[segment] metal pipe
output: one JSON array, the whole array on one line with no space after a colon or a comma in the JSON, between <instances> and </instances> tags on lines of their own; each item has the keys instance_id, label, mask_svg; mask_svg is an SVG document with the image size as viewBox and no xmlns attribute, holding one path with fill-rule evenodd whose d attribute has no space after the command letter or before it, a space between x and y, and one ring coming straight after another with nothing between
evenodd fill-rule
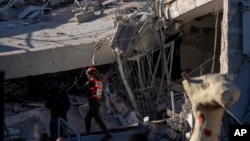
<instances>
[{"instance_id":1,"label":"metal pipe","mask_svg":"<svg viewBox=\"0 0 250 141\"><path fill-rule=\"evenodd\" d=\"M144 87L142 76L142 72L140 62L140 58L137 58L136 61L138 70L138 74L137 75L139 78L139 89L145 88Z\"/></svg>"},{"instance_id":2,"label":"metal pipe","mask_svg":"<svg viewBox=\"0 0 250 141\"><path fill-rule=\"evenodd\" d=\"M162 52L160 51L159 55L157 59L156 65L153 73L151 85L153 85L154 81L155 83L155 78L159 64L161 57Z\"/></svg>"},{"instance_id":3,"label":"metal pipe","mask_svg":"<svg viewBox=\"0 0 250 141\"><path fill-rule=\"evenodd\" d=\"M175 106L174 93L175 92L171 91L171 100L172 108L173 116L173 120L175 117Z\"/></svg>"},{"instance_id":4,"label":"metal pipe","mask_svg":"<svg viewBox=\"0 0 250 141\"><path fill-rule=\"evenodd\" d=\"M159 3L159 17L162 18L163 16L163 10L164 0L160 0ZM161 18L161 20L162 20L162 19Z\"/></svg>"},{"instance_id":5,"label":"metal pipe","mask_svg":"<svg viewBox=\"0 0 250 141\"><path fill-rule=\"evenodd\" d=\"M160 0L159 11L160 27L159 33L160 39L160 43L162 55L161 61L162 59L162 64L161 69L162 67L162 71L161 74L162 72L161 78L162 76L159 88L157 93L157 97L155 101L156 108L156 110L158 106L158 102L161 94L162 88L163 83L165 75L164 75L166 60L165 52L164 43L164 37L165 37L162 30L163 24L162 17L163 13L162 15L163 9L162 11L163 7L163 0Z\"/></svg>"},{"instance_id":6,"label":"metal pipe","mask_svg":"<svg viewBox=\"0 0 250 141\"><path fill-rule=\"evenodd\" d=\"M169 64L170 67L168 75L167 73L166 76L167 74L168 86L171 82L171 78L172 70L173 61L174 51L175 41L172 41L172 44L170 48L170 66Z\"/></svg>"},{"instance_id":7,"label":"metal pipe","mask_svg":"<svg viewBox=\"0 0 250 141\"><path fill-rule=\"evenodd\" d=\"M133 108L138 114L138 108L133 94L129 86L125 76L124 73L123 67L122 66L122 62L118 54L115 54L118 66L118 69L122 79L123 83L128 94L130 100L133 106Z\"/></svg>"}]
</instances>

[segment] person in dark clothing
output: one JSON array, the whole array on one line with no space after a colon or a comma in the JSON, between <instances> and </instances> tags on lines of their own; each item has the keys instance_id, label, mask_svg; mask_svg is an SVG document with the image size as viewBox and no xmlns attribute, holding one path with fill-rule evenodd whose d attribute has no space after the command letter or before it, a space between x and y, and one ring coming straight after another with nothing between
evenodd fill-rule
<instances>
[{"instance_id":1,"label":"person in dark clothing","mask_svg":"<svg viewBox=\"0 0 250 141\"><path fill-rule=\"evenodd\" d=\"M65 134L64 130L63 129L61 125L60 129L60 135L58 135L58 119L61 118L66 121L67 121L67 111L69 110L70 106L70 102L69 98L67 94L64 90L64 83L61 81L57 81L53 86L51 94L50 94L46 100L45 105L46 108L50 109L51 114L50 125L50 129L51 141L57 141L55 140L59 137L63 137Z\"/></svg>"},{"instance_id":2,"label":"person in dark clothing","mask_svg":"<svg viewBox=\"0 0 250 141\"><path fill-rule=\"evenodd\" d=\"M98 6L100 11L100 15L103 15L104 14L104 10L103 1L105 0L98 0Z\"/></svg>"},{"instance_id":3,"label":"person in dark clothing","mask_svg":"<svg viewBox=\"0 0 250 141\"><path fill-rule=\"evenodd\" d=\"M97 69L93 67L91 67L86 70L86 75L88 79L88 80L83 86L79 86L77 83L77 79L75 82L76 86L76 89L82 92L87 92L88 101L89 105L89 110L86 115L85 120L85 125L87 134L89 134L91 129L91 122L94 117L95 120L103 131L105 132L105 135L102 140L104 140L108 139L112 137L111 133L110 133L101 117L100 112L100 110L103 92L103 86L100 75L99 74L97 71Z\"/></svg>"}]
</instances>

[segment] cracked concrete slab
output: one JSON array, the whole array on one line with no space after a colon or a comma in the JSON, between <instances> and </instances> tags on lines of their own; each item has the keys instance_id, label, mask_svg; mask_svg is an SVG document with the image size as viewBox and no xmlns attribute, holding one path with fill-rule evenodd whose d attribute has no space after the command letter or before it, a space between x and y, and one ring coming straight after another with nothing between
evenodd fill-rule
<instances>
[{"instance_id":1,"label":"cracked concrete slab","mask_svg":"<svg viewBox=\"0 0 250 141\"><path fill-rule=\"evenodd\" d=\"M4 70L6 73L6 79L16 78L47 73L70 70L84 67L93 65L90 60L87 64L86 61L89 57L91 51L98 42L100 44L101 48L95 52L95 62L99 65L114 63L114 58L112 54L112 49L108 46L110 38L114 33L113 24L113 20L115 8L107 9L105 12L106 16L99 17L98 11L94 19L81 23L76 22L74 14L72 11L77 6L72 5L53 11L49 14L43 16L42 21L35 23L29 23L28 21L15 19L14 20L4 21L0 23L0 61L1 65L0 70Z\"/></svg>"}]
</instances>

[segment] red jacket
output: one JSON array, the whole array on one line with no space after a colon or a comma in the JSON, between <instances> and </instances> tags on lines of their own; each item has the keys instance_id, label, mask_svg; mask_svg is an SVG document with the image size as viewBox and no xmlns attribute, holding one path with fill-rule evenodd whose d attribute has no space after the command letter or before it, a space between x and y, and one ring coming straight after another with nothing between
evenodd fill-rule
<instances>
[{"instance_id":1,"label":"red jacket","mask_svg":"<svg viewBox=\"0 0 250 141\"><path fill-rule=\"evenodd\" d=\"M89 89L91 93L89 96L89 99L94 99L95 98L99 100L103 99L102 98L103 86L102 81L101 81L97 79L93 78L90 80L93 81L95 85L94 86L89 88Z\"/></svg>"}]
</instances>

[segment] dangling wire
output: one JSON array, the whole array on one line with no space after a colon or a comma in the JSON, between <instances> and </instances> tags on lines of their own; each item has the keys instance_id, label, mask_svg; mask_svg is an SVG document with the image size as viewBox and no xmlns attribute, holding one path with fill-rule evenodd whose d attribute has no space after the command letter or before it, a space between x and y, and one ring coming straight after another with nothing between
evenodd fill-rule
<instances>
[{"instance_id":1,"label":"dangling wire","mask_svg":"<svg viewBox=\"0 0 250 141\"><path fill-rule=\"evenodd\" d=\"M215 62L216 54L217 43L217 39L218 25L218 15L219 17L218 3L219 0L217 0L216 5L216 15L215 30L214 45L213 60L212 62L211 73L215 72L214 71Z\"/></svg>"},{"instance_id":2,"label":"dangling wire","mask_svg":"<svg viewBox=\"0 0 250 141\"><path fill-rule=\"evenodd\" d=\"M82 69L81 73L78 78L79 80L81 78L86 69L86 67L88 63L89 62L91 57L95 52L97 50L100 48L100 44L98 43L97 43L91 52L86 62L85 63L83 70ZM74 82L66 91L67 92L72 89L75 84Z\"/></svg>"}]
</instances>

